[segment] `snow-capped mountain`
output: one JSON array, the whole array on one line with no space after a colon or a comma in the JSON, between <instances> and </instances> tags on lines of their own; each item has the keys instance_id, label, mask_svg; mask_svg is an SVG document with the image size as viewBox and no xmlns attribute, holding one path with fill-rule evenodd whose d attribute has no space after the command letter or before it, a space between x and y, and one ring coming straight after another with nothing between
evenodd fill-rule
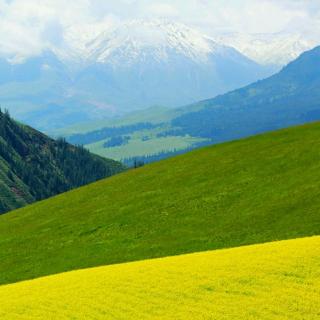
<instances>
[{"instance_id":1,"label":"snow-capped mountain","mask_svg":"<svg viewBox=\"0 0 320 320\"><path fill-rule=\"evenodd\" d=\"M247 84L270 74L270 69L262 67L246 57L233 48L219 44L212 39L182 24L158 20L149 21L143 20L135 20L123 24L112 30L105 31L85 46L84 54L87 67L83 69L77 80L76 86L80 84L81 90L85 90L86 85L103 88L98 96L109 104L118 109L134 109L148 107L152 105L178 106L214 96Z\"/></svg>"},{"instance_id":2,"label":"snow-capped mountain","mask_svg":"<svg viewBox=\"0 0 320 320\"><path fill-rule=\"evenodd\" d=\"M216 38L219 43L233 47L251 59L262 65L268 65L283 66L297 58L302 53L320 44L320 37L317 41L317 37L306 37L306 34L298 33L279 32L281 33L267 34L252 34L230 33L217 36Z\"/></svg>"},{"instance_id":3,"label":"snow-capped mountain","mask_svg":"<svg viewBox=\"0 0 320 320\"><path fill-rule=\"evenodd\" d=\"M271 74L272 70L268 67L264 67L251 60L232 47L224 45L182 24L158 20L151 21L135 20L120 25L115 28L108 28L100 33L96 29L83 35L76 46L75 33L70 33L68 45L58 48L50 48L50 61L41 67L41 56L36 61L39 72L34 73L29 59L20 63L19 70L26 64L28 68L28 74L33 74L33 78L26 76L23 83L17 78L11 77L9 83L0 84L0 93L10 86L10 96L6 95L5 102L0 96L0 102L16 111L19 104L19 118L41 129L69 124L75 119L76 121L119 114L156 105L172 107L187 104L215 96L248 84ZM58 110L56 114L52 122L52 115ZM10 66L7 74L12 74ZM60 62L52 64L56 60ZM94 39L89 39L94 35Z\"/></svg>"},{"instance_id":4,"label":"snow-capped mountain","mask_svg":"<svg viewBox=\"0 0 320 320\"><path fill-rule=\"evenodd\" d=\"M196 31L180 23L164 22L160 20L151 21L141 20L135 20L124 24L112 31L105 31L95 39L86 45L87 51L87 59L103 63L122 63L131 64L146 59L146 54L156 61L168 60L171 52L182 55L196 62L205 62L210 54L214 54L215 52L231 50Z\"/></svg>"}]
</instances>

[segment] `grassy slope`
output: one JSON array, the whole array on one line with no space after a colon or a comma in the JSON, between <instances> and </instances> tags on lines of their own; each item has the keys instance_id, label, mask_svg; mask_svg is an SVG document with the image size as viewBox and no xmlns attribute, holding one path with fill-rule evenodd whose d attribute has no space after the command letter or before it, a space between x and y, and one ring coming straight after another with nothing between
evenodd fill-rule
<instances>
[{"instance_id":1,"label":"grassy slope","mask_svg":"<svg viewBox=\"0 0 320 320\"><path fill-rule=\"evenodd\" d=\"M144 110L135 111L118 118L114 118L82 123L63 128L58 129L48 132L54 136L68 136L76 134L82 134L97 130L102 129L106 127L119 127L126 126L138 123L145 122L154 124L158 124L162 123L167 122L178 116L183 114L183 110L158 106L154 106L156 107L151 107Z\"/></svg>"},{"instance_id":2,"label":"grassy slope","mask_svg":"<svg viewBox=\"0 0 320 320\"><path fill-rule=\"evenodd\" d=\"M33 205L0 217L0 283L7 283L80 268L213 249L320 234L320 124L316 123L206 148L134 170Z\"/></svg>"},{"instance_id":3,"label":"grassy slope","mask_svg":"<svg viewBox=\"0 0 320 320\"><path fill-rule=\"evenodd\" d=\"M183 150L188 148L197 143L205 141L206 139L190 137L191 136L176 136L162 137L158 138L152 137L152 132L150 140L143 141L142 136L136 137L133 133L132 137L127 144L119 146L106 148L105 149L104 144L108 139L104 140L85 146L87 148L93 153L112 159L118 160L122 160L126 158L147 156L157 154L163 152L171 152L177 150ZM150 136L148 132L146 136Z\"/></svg>"},{"instance_id":4,"label":"grassy slope","mask_svg":"<svg viewBox=\"0 0 320 320\"><path fill-rule=\"evenodd\" d=\"M82 134L108 127L121 127L141 123L157 124L160 126L155 128L146 130L139 130L129 134L123 134L123 136L129 136L130 140L128 144L115 147L104 147L104 143L110 139L105 139L98 142L84 145L85 147L95 154L117 160L121 160L133 157L141 157L153 155L164 152L172 152L178 150L185 150L207 140L207 139L185 135L175 136L171 135L167 137L158 137L157 134L176 129L170 125L170 121L176 117L183 115L185 112L193 110L191 107L187 108L171 109L163 107L153 107L145 110L133 112L118 119L94 121L94 122L76 125L50 132L54 136L60 135L68 137L78 133ZM143 138L148 137L147 141ZM84 144L82 141L80 144Z\"/></svg>"},{"instance_id":5,"label":"grassy slope","mask_svg":"<svg viewBox=\"0 0 320 320\"><path fill-rule=\"evenodd\" d=\"M160 259L150 260L71 272L0 287L0 299L1 303L0 318L4 320L25 319L157 319L251 319L269 320L274 319L290 320L297 319L320 319L320 237L314 237L224 250L213 251Z\"/></svg>"}]
</instances>

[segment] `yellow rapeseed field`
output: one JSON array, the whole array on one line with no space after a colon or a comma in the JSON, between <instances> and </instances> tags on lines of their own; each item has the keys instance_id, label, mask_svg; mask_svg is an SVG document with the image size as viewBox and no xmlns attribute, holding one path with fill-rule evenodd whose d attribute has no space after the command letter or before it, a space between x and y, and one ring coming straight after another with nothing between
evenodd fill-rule
<instances>
[{"instance_id":1,"label":"yellow rapeseed field","mask_svg":"<svg viewBox=\"0 0 320 320\"><path fill-rule=\"evenodd\" d=\"M259 319L286 319L290 320L303 319L320 319L320 236L237 248L185 255L75 271L4 286L0 287L0 320L31 319L58 319L183 319Z\"/></svg>"}]
</instances>

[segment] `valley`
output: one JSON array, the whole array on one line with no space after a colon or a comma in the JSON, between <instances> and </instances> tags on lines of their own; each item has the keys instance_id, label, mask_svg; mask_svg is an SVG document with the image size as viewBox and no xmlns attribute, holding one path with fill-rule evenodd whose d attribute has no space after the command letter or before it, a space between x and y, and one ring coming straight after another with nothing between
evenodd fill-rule
<instances>
[{"instance_id":1,"label":"valley","mask_svg":"<svg viewBox=\"0 0 320 320\"><path fill-rule=\"evenodd\" d=\"M68 127L60 131L71 143L83 144L94 153L131 163L133 158L147 163L159 159L164 152L163 157L171 156L179 152L188 151L200 146L228 141L260 133L318 120L320 115L318 90L320 79L318 71L320 58L320 48L316 47L312 50L306 52L285 67L278 73L268 78L212 99L202 101L188 106L172 109L158 107L148 109L144 111L130 114L113 122L91 123L96 128L93 132L90 126L80 126ZM120 128L124 130L129 129L124 135L130 137L130 141L126 144L114 147L104 145L113 135L102 133L114 127L118 129L117 137L121 136ZM159 138L166 138L159 148ZM143 128L138 127L143 123ZM131 162L126 160L131 158ZM93 140L89 139L94 136Z\"/></svg>"}]
</instances>

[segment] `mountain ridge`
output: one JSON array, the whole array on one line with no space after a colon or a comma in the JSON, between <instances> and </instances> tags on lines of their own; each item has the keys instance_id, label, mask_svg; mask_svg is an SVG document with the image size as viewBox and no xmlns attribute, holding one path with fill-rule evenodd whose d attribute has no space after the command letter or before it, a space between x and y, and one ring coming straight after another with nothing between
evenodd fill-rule
<instances>
[{"instance_id":1,"label":"mountain ridge","mask_svg":"<svg viewBox=\"0 0 320 320\"><path fill-rule=\"evenodd\" d=\"M126 59L130 64L130 58L139 58L142 54L143 48L149 48L154 47L157 52L156 59L167 59L166 49L170 49L189 57L196 61L207 60L206 56L222 50L231 50L231 48L214 41L212 38L208 37L185 25L177 23L149 20L151 21L139 20L134 20L124 24L112 31L106 31L90 42L86 46L88 50L87 59L104 63L112 61L112 55L119 56L119 53L126 51L129 46L131 51L127 53Z\"/></svg>"},{"instance_id":2,"label":"mountain ridge","mask_svg":"<svg viewBox=\"0 0 320 320\"><path fill-rule=\"evenodd\" d=\"M243 55L234 48L223 46L200 33L181 24L167 22L162 24L133 22L128 25L124 24L112 31L108 31L89 44L79 61L72 55L72 59L67 59L56 50L45 51L40 55L18 63L8 62L5 58L0 61L0 103L11 111L14 117L43 131L92 120L107 118L156 105L172 107L187 104L226 92L270 75L273 71L267 67L261 66Z\"/></svg>"},{"instance_id":3,"label":"mountain ridge","mask_svg":"<svg viewBox=\"0 0 320 320\"><path fill-rule=\"evenodd\" d=\"M122 165L114 161L105 159L91 154L86 150L82 148L70 145L61 139L56 141L29 127L18 123L13 120L8 113L4 113L0 112L0 214L52 196L117 173L125 169Z\"/></svg>"},{"instance_id":4,"label":"mountain ridge","mask_svg":"<svg viewBox=\"0 0 320 320\"><path fill-rule=\"evenodd\" d=\"M319 46L300 55L297 59L290 63L278 73L266 79L257 82L245 87L217 97L209 100L205 100L199 103L199 111L187 113L173 120L174 125L185 129L189 134L204 137L212 137L216 142L235 139L254 134L277 129L284 127L318 120L320 116L319 103L320 99L318 89L320 82L320 78L317 72L319 67L320 55L320 48Z\"/></svg>"},{"instance_id":5,"label":"mountain ridge","mask_svg":"<svg viewBox=\"0 0 320 320\"><path fill-rule=\"evenodd\" d=\"M291 32L284 31L271 34L252 34L228 33L217 36L217 41L235 48L239 51L253 60L264 65L273 65L278 68L280 68L285 65L294 60L302 53L311 49L319 44L315 36L311 39L307 39L305 33Z\"/></svg>"},{"instance_id":6,"label":"mountain ridge","mask_svg":"<svg viewBox=\"0 0 320 320\"><path fill-rule=\"evenodd\" d=\"M319 94L320 78L318 71L320 67L320 47L316 47L302 54L276 74L268 78L253 83L249 85L212 98L182 107L169 110L148 109L143 113L137 113L118 119L114 125L108 121L104 128L102 122L97 124L97 130L90 130L78 127L79 133L69 133L65 131L68 140L86 144L87 148L98 154L113 158L117 160L135 158L147 162L154 158L160 158L157 153L165 153L168 157L177 151L182 152L184 148L188 150L204 144L212 144L236 139L268 131L319 120L320 116L320 98ZM115 147L106 147L107 143L111 137L103 133L109 132L112 126L121 127L130 138L128 144ZM138 125L141 121L153 126L152 130L139 129L128 131ZM154 150L153 146L158 146L162 137L166 137L166 143ZM195 139L196 143L190 143L185 147L185 139ZM143 151L139 154L132 149L137 145ZM91 143L87 138L95 135L95 139ZM119 130L118 138L122 136ZM88 127L93 128L94 124Z\"/></svg>"}]
</instances>

